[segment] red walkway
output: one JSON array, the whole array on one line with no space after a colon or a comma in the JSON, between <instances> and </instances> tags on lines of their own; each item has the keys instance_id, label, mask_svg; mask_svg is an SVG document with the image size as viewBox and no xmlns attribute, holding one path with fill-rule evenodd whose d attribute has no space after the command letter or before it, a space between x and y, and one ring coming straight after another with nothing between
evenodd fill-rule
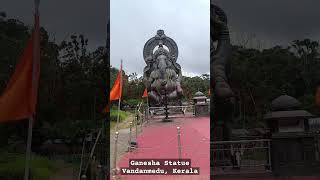
<instances>
[{"instance_id":1,"label":"red walkway","mask_svg":"<svg viewBox=\"0 0 320 180\"><path fill-rule=\"evenodd\" d=\"M258 180L256 179L261 180L320 180L320 177L318 176L275 176L271 175L255 174L249 174L247 175L241 175L227 176L229 175L223 176L214 176L213 179L216 180Z\"/></svg>"},{"instance_id":2,"label":"red walkway","mask_svg":"<svg viewBox=\"0 0 320 180\"><path fill-rule=\"evenodd\" d=\"M181 128L181 135L182 157L184 159L191 159L191 167L200 167L200 175L190 175L186 176L176 175L157 175L159 176L151 175L121 175L122 179L127 180L145 180L154 179L179 180L177 179L186 180L190 179L197 180L208 180L210 172L210 117L204 117L196 118L194 117L188 117L184 118L178 118L171 122L163 123L165 122L153 122L143 128L143 132L137 139L139 149L132 152L128 153L123 156L118 164L118 167L129 167L129 159L178 159L177 125Z\"/></svg>"}]
</instances>

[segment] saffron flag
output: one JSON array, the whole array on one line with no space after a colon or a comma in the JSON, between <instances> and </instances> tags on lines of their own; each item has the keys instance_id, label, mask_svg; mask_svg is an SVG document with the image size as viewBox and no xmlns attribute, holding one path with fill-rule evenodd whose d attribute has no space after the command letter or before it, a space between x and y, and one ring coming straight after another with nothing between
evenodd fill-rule
<instances>
[{"instance_id":1,"label":"saffron flag","mask_svg":"<svg viewBox=\"0 0 320 180\"><path fill-rule=\"evenodd\" d=\"M148 93L146 87L142 96L142 98L144 98L148 97Z\"/></svg>"},{"instance_id":2,"label":"saffron flag","mask_svg":"<svg viewBox=\"0 0 320 180\"><path fill-rule=\"evenodd\" d=\"M208 91L208 96L212 95L211 94L210 91L210 87Z\"/></svg>"},{"instance_id":3,"label":"saffron flag","mask_svg":"<svg viewBox=\"0 0 320 180\"><path fill-rule=\"evenodd\" d=\"M315 97L315 101L317 106L320 107L320 86L319 86L316 91Z\"/></svg>"},{"instance_id":4,"label":"saffron flag","mask_svg":"<svg viewBox=\"0 0 320 180\"><path fill-rule=\"evenodd\" d=\"M8 84L0 98L0 122L16 121L19 120L26 119L36 114L36 107L39 77L40 73L40 53L39 46L40 42L39 29L39 16L35 14L35 21L34 30L20 58L20 60Z\"/></svg>"},{"instance_id":5,"label":"saffron flag","mask_svg":"<svg viewBox=\"0 0 320 180\"><path fill-rule=\"evenodd\" d=\"M117 79L116 79L112 88L110 92L110 101L118 100L121 99L122 93L122 63L121 65L119 73L118 71Z\"/></svg>"}]
</instances>

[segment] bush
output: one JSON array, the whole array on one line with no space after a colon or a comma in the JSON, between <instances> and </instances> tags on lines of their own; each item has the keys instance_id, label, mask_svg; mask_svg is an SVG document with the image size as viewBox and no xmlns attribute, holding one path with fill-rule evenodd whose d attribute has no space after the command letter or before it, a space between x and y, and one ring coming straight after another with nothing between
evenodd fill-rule
<instances>
[{"instance_id":1,"label":"bush","mask_svg":"<svg viewBox=\"0 0 320 180\"><path fill-rule=\"evenodd\" d=\"M110 115L110 120L113 121L117 121L118 110L111 110ZM120 122L128 117L128 113L124 111L121 111L120 109L119 119L120 117Z\"/></svg>"},{"instance_id":2,"label":"bush","mask_svg":"<svg viewBox=\"0 0 320 180\"><path fill-rule=\"evenodd\" d=\"M19 180L23 179L24 175L25 159L25 154L20 154L4 152L0 152L0 179L3 180ZM31 167L31 176L38 180L49 180L49 178L56 170L55 166L53 164L48 158L35 155L32 156Z\"/></svg>"},{"instance_id":3,"label":"bush","mask_svg":"<svg viewBox=\"0 0 320 180\"><path fill-rule=\"evenodd\" d=\"M127 105L135 107L133 106L135 106L141 102L141 99L127 99L129 100L124 100L123 103L123 105Z\"/></svg>"}]
</instances>

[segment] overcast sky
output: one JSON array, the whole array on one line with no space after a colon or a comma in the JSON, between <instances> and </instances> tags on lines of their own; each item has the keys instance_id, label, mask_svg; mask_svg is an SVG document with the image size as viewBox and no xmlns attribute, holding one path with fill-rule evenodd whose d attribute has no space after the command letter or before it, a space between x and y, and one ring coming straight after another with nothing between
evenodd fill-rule
<instances>
[{"instance_id":1,"label":"overcast sky","mask_svg":"<svg viewBox=\"0 0 320 180\"><path fill-rule=\"evenodd\" d=\"M107 30L107 10L109 9L107 5L107 0L41 0L40 5L40 24L48 31L51 38L55 38L57 42L59 42L69 35L75 33L85 35L89 40L89 44L90 48L95 48L99 46L105 46ZM26 24L31 25L33 24L33 19L32 15L34 7L33 0L1 0L0 7L0 11L6 12L8 18L14 18L18 19Z\"/></svg>"},{"instance_id":2,"label":"overcast sky","mask_svg":"<svg viewBox=\"0 0 320 180\"><path fill-rule=\"evenodd\" d=\"M170 37L177 43L179 50L179 56L177 61L181 66L184 75L199 75L209 73L210 49L210 0L110 0L111 36L110 35L111 46L111 65L119 68L121 59L123 59L123 63L124 70L130 73L136 72L141 75L146 64L143 58L143 48L146 41L155 36L158 29L163 29L166 35Z\"/></svg>"},{"instance_id":3,"label":"overcast sky","mask_svg":"<svg viewBox=\"0 0 320 180\"><path fill-rule=\"evenodd\" d=\"M131 73L136 72L141 75L145 63L142 56L143 47L145 42L156 34L157 29L163 29L167 35L175 40L179 48L180 53L177 61L182 67L184 74L200 74L209 72L209 0L115 0L111 0L111 64L119 68L120 59L124 59L124 68ZM320 24L319 20L320 14L320 0L212 0L227 12L233 42L241 41L241 37L245 34L261 41L264 46L269 47L279 44L286 45L296 39L310 38L314 40L320 40ZM89 45L94 48L105 44L108 6L108 0L42 0L40 4L41 25L46 28L52 38L54 37L59 42L72 33L84 34L89 40ZM9 18L16 18L28 24L32 24L33 0L1 0L0 11L5 11Z\"/></svg>"},{"instance_id":4,"label":"overcast sky","mask_svg":"<svg viewBox=\"0 0 320 180\"><path fill-rule=\"evenodd\" d=\"M308 38L319 41L320 37L320 9L319 11L320 4L320 0L212 0L217 4L225 11L228 17L230 29L234 43L242 39L240 38L242 34L246 34L250 37L255 35L257 39L263 41L266 47L273 46L277 44L286 45L294 40Z\"/></svg>"}]
</instances>

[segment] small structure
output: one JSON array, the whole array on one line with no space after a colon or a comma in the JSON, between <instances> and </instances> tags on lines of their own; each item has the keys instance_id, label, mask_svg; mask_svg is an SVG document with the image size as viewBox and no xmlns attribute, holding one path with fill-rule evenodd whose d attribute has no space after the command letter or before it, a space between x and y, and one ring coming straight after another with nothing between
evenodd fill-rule
<instances>
[{"instance_id":1,"label":"small structure","mask_svg":"<svg viewBox=\"0 0 320 180\"><path fill-rule=\"evenodd\" d=\"M306 111L300 109L301 103L296 99L290 96L286 95L283 95L272 101L271 109L272 107L272 112L267 113L264 118L266 120L271 131L271 133L299 132L303 132L308 131L309 127L308 120L309 118L313 117L313 115Z\"/></svg>"},{"instance_id":2,"label":"small structure","mask_svg":"<svg viewBox=\"0 0 320 180\"><path fill-rule=\"evenodd\" d=\"M204 95L205 94L200 91L199 91L194 94L194 99L193 97L194 104L203 104L207 103L207 97Z\"/></svg>"},{"instance_id":3,"label":"small structure","mask_svg":"<svg viewBox=\"0 0 320 180\"><path fill-rule=\"evenodd\" d=\"M193 99L195 111L195 116L208 116L209 114L209 103L207 101L207 97L202 92L198 91L199 92L196 92Z\"/></svg>"},{"instance_id":4,"label":"small structure","mask_svg":"<svg viewBox=\"0 0 320 180\"><path fill-rule=\"evenodd\" d=\"M302 175L315 174L315 172L320 172L320 166L318 146L319 136L315 133L309 131L309 119L313 117L313 115L306 111L301 109L301 103L296 99L287 95L283 95L272 101L272 112L267 113L264 118L267 122L271 132L271 138L272 142L271 147L271 158L272 170L275 175L284 175L288 176L295 175Z\"/></svg>"}]
</instances>

